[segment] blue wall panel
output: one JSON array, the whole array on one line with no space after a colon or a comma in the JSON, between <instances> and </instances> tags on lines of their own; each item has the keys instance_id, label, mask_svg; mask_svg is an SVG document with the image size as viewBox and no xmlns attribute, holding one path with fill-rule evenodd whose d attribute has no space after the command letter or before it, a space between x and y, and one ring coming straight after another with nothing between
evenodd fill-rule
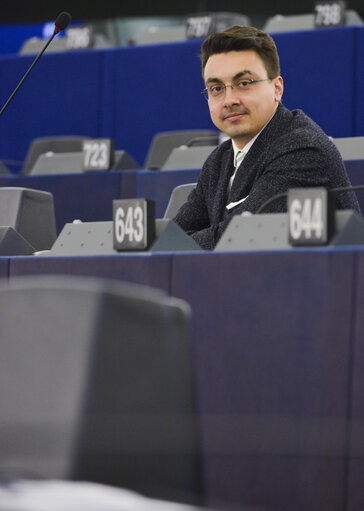
<instances>
[{"instance_id":1,"label":"blue wall panel","mask_svg":"<svg viewBox=\"0 0 364 511\"><path fill-rule=\"evenodd\" d=\"M213 127L207 104L200 95L203 85L200 68L200 40L181 43L122 48L101 51L83 51L44 55L0 121L0 160L23 160L30 142L34 137L41 136L74 134L115 138L116 149L125 149L142 166L153 136L158 132L179 129L209 129ZM278 47L285 86L283 102L289 109L300 108L309 115L331 136L340 137L364 134L363 78L364 60L363 53L364 29L343 28L275 34L274 38ZM31 57L2 56L0 60L0 105L4 103L32 61Z\"/></svg>"},{"instance_id":2,"label":"blue wall panel","mask_svg":"<svg viewBox=\"0 0 364 511\"><path fill-rule=\"evenodd\" d=\"M17 160L23 160L31 140L35 137L42 136L75 134L79 135L98 136L100 123L101 66L102 52L80 51L72 54L68 53L44 55L35 67L1 118L0 125L0 159ZM0 60L0 101L3 105L28 68L34 57L5 57Z\"/></svg>"},{"instance_id":3,"label":"blue wall panel","mask_svg":"<svg viewBox=\"0 0 364 511\"><path fill-rule=\"evenodd\" d=\"M213 127L206 102L200 94L204 86L201 76L199 54L201 42L191 42L135 47L110 52L105 55L105 80L104 93L105 117L103 127L103 134L115 138L117 148L126 149L140 165L143 165L152 137L158 132L179 129L209 129Z\"/></svg>"},{"instance_id":4,"label":"blue wall panel","mask_svg":"<svg viewBox=\"0 0 364 511\"><path fill-rule=\"evenodd\" d=\"M334 137L343 137L354 136L354 106L353 102L355 71L355 28L338 28L273 34L280 55L281 71L285 85L283 103L290 109L301 109L308 115L313 118L328 135Z\"/></svg>"},{"instance_id":5,"label":"blue wall panel","mask_svg":"<svg viewBox=\"0 0 364 511\"><path fill-rule=\"evenodd\" d=\"M0 55L9 54L17 54L24 42L32 37L36 37L40 38L43 37L43 33L44 23L27 23L23 24L0 24Z\"/></svg>"}]
</instances>

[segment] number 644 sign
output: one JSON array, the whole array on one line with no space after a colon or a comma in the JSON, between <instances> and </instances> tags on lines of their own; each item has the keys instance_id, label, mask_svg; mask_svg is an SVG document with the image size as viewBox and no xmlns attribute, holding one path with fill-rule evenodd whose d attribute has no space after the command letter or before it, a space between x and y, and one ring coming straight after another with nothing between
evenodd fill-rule
<instances>
[{"instance_id":1,"label":"number 644 sign","mask_svg":"<svg viewBox=\"0 0 364 511\"><path fill-rule=\"evenodd\" d=\"M334 209L331 197L328 190L324 188L319 187L313 188L290 189L288 195L288 213L289 235L289 243L294 246L313 245L324 245L329 242L333 232L334 222Z\"/></svg>"},{"instance_id":2,"label":"number 644 sign","mask_svg":"<svg viewBox=\"0 0 364 511\"><path fill-rule=\"evenodd\" d=\"M155 202L145 199L127 199L123 200L113 200L113 225L114 231L113 235L114 243L114 249L119 251L126 250L145 250L150 246L155 236Z\"/></svg>"}]
</instances>

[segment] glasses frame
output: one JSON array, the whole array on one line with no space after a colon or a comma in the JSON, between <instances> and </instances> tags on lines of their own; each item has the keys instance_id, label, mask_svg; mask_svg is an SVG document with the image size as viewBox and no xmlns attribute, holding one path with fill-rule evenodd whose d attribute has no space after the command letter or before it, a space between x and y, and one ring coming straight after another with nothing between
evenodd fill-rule
<instances>
[{"instance_id":1,"label":"glasses frame","mask_svg":"<svg viewBox=\"0 0 364 511\"><path fill-rule=\"evenodd\" d=\"M221 97L225 97L227 87L231 87L233 89L237 87L237 84L221 84L220 86L222 89L222 94L215 98L210 98L208 94L210 89L206 88L200 93L200 94L204 96L207 101L212 100L218 99ZM268 77L269 78L260 79L252 80L254 79L243 80L239 80L239 82L248 82L250 86L251 85L252 85L259 82L271 80L273 79ZM243 90L238 91L243 93Z\"/></svg>"}]
</instances>

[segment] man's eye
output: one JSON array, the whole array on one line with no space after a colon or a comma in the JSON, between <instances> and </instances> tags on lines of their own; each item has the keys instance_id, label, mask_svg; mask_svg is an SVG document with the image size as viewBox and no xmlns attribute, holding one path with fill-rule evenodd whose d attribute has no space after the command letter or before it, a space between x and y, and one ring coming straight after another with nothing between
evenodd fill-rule
<instances>
[{"instance_id":1,"label":"man's eye","mask_svg":"<svg viewBox=\"0 0 364 511\"><path fill-rule=\"evenodd\" d=\"M243 80L238 82L238 87L243 89L244 88L250 87L248 86L251 85L251 81L245 80Z\"/></svg>"},{"instance_id":2,"label":"man's eye","mask_svg":"<svg viewBox=\"0 0 364 511\"><path fill-rule=\"evenodd\" d=\"M218 85L211 87L209 90L212 95L216 95L221 93L223 89L223 86L219 85Z\"/></svg>"}]
</instances>

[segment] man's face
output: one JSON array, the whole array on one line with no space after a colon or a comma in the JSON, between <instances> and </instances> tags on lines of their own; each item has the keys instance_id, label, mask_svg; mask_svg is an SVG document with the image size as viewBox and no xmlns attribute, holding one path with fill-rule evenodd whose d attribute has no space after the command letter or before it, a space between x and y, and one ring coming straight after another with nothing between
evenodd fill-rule
<instances>
[{"instance_id":1,"label":"man's face","mask_svg":"<svg viewBox=\"0 0 364 511\"><path fill-rule=\"evenodd\" d=\"M237 85L243 81L268 79L268 74L263 62L257 53L251 49L245 51L234 51L213 55L208 59L204 71L204 80L207 88L216 87L220 85L233 85L233 88L228 86L223 93L214 98L210 96L209 105L211 118L216 127L234 140L239 148L243 148L265 125L273 115L281 99L283 91L283 81L281 77L258 82L246 87Z\"/></svg>"}]
</instances>

